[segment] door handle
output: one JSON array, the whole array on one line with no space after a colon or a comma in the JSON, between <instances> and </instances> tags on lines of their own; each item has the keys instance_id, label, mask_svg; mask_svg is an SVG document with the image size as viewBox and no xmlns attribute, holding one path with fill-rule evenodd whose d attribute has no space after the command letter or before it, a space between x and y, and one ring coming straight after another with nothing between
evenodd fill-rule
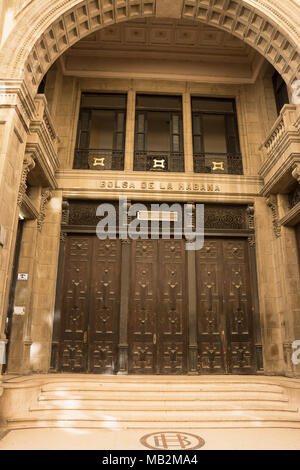
<instances>
[{"instance_id":1,"label":"door handle","mask_svg":"<svg viewBox=\"0 0 300 470\"><path fill-rule=\"evenodd\" d=\"M155 332L153 335L153 344L156 345L157 339Z\"/></svg>"},{"instance_id":2,"label":"door handle","mask_svg":"<svg viewBox=\"0 0 300 470\"><path fill-rule=\"evenodd\" d=\"M227 349L225 337L225 332L223 329L221 332L221 341L223 350L224 362L225 371L227 372Z\"/></svg>"},{"instance_id":3,"label":"door handle","mask_svg":"<svg viewBox=\"0 0 300 470\"><path fill-rule=\"evenodd\" d=\"M86 330L83 335L83 343L86 344L87 344L88 336L88 334Z\"/></svg>"}]
</instances>

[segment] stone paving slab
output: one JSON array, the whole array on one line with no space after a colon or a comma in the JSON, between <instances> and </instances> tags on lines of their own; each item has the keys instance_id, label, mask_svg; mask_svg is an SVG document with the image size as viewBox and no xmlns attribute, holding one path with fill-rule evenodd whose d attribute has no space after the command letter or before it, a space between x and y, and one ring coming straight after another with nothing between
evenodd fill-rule
<instances>
[{"instance_id":1,"label":"stone paving slab","mask_svg":"<svg viewBox=\"0 0 300 470\"><path fill-rule=\"evenodd\" d=\"M118 431L110 430L74 429L59 429L42 429L12 430L2 436L0 430L0 450L149 450L139 441L146 435L150 433L164 433L168 441L167 429L149 430L145 429L133 430L122 430ZM300 450L300 430L290 429L191 429L187 432L204 439L205 443L199 450ZM178 442L173 439L168 445L168 450L180 450Z\"/></svg>"}]
</instances>

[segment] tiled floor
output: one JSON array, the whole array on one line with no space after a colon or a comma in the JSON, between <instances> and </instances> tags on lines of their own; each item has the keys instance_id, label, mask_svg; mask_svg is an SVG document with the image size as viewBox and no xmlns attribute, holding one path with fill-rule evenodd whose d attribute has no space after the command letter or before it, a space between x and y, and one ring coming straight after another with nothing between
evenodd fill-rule
<instances>
[{"instance_id":1,"label":"tiled floor","mask_svg":"<svg viewBox=\"0 0 300 470\"><path fill-rule=\"evenodd\" d=\"M135 430L113 430L67 429L27 429L25 430L14 430L9 432L0 439L0 450L60 450L64 449L69 450L148 450L139 441L145 435L149 434L149 430L145 429ZM191 429L187 432L200 436L206 442L201 450L244 450L249 449L264 450L273 450L277 449L284 450L300 450L300 430L290 429ZM173 450L179 450L177 445ZM168 431L160 429L156 431ZM173 446L169 446L170 451Z\"/></svg>"}]
</instances>

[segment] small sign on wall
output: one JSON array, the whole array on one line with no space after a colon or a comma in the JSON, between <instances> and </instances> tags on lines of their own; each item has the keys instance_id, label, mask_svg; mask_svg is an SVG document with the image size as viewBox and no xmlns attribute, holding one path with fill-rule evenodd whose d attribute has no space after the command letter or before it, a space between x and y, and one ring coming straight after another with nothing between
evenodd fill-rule
<instances>
[{"instance_id":1,"label":"small sign on wall","mask_svg":"<svg viewBox=\"0 0 300 470\"><path fill-rule=\"evenodd\" d=\"M0 227L0 246L2 246L3 247L5 243L5 240L6 232L3 226L1 224Z\"/></svg>"},{"instance_id":2,"label":"small sign on wall","mask_svg":"<svg viewBox=\"0 0 300 470\"><path fill-rule=\"evenodd\" d=\"M28 274L26 273L18 273L18 281L27 281L28 279Z\"/></svg>"},{"instance_id":3,"label":"small sign on wall","mask_svg":"<svg viewBox=\"0 0 300 470\"><path fill-rule=\"evenodd\" d=\"M23 306L14 306L14 314L17 315L24 315L25 313L25 307Z\"/></svg>"}]
</instances>

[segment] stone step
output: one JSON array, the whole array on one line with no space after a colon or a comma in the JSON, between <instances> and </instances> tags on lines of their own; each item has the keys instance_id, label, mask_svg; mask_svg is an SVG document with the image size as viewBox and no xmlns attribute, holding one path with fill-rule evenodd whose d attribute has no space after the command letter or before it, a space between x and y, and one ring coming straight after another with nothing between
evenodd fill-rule
<instances>
[{"instance_id":1,"label":"stone step","mask_svg":"<svg viewBox=\"0 0 300 470\"><path fill-rule=\"evenodd\" d=\"M247 410L243 409L235 410L210 410L200 411L194 410L190 411L184 410L164 410L154 411L150 409L140 410L111 410L107 411L103 410L68 410L64 409L58 410L41 410L37 409L36 411L31 411L32 418L40 420L46 419L55 420L63 420L67 419L78 420L111 420L117 422L118 420L149 421L163 421L167 422L177 420L191 421L206 420L214 419L222 421L228 419L233 420L242 418L250 420L254 420L257 422L261 419L287 419L295 418L300 420L300 414L295 410Z\"/></svg>"},{"instance_id":2,"label":"stone step","mask_svg":"<svg viewBox=\"0 0 300 470\"><path fill-rule=\"evenodd\" d=\"M254 419L242 416L231 416L225 417L207 416L200 419L186 419L185 417L167 420L160 418L160 420L146 419L143 417L140 421L136 418L132 419L118 419L118 422L114 419L92 419L88 418L76 420L74 418L66 419L46 418L46 417L11 419L8 420L8 429L47 428L65 428L72 429L81 428L114 430L123 429L152 429L161 431L166 430L183 430L198 429L221 428L258 428L276 428L300 429L300 419L294 417L280 417L272 418L268 416L258 416Z\"/></svg>"},{"instance_id":3,"label":"stone step","mask_svg":"<svg viewBox=\"0 0 300 470\"><path fill-rule=\"evenodd\" d=\"M41 393L38 401L53 400L93 400L97 399L104 400L132 400L137 401L141 400L146 401L175 401L206 400L204 401L215 400L219 401L228 400L248 400L267 401L271 400L276 401L287 401L285 395L281 393L254 391L235 391L230 390L216 391L205 391L201 390L195 391L168 391L164 392L160 391L146 391L142 390L131 392L122 390L113 392L97 390L93 391L89 390L74 391L74 390L55 390Z\"/></svg>"},{"instance_id":4,"label":"stone step","mask_svg":"<svg viewBox=\"0 0 300 470\"><path fill-rule=\"evenodd\" d=\"M98 391L100 390L112 392L142 392L147 391L176 392L203 391L212 392L216 391L221 392L231 391L233 390L237 392L252 391L259 392L257 391L282 394L283 390L281 386L272 384L252 383L237 383L223 382L218 383L210 382L205 383L201 382L192 383L188 382L184 383L170 382L150 383L106 382L102 382L94 383L83 383L79 382L69 383L53 383L47 384L42 387L42 392L57 391Z\"/></svg>"},{"instance_id":5,"label":"stone step","mask_svg":"<svg viewBox=\"0 0 300 470\"><path fill-rule=\"evenodd\" d=\"M289 411L298 412L297 408L291 409L286 402L256 401L251 402L237 401L201 401L196 400L188 402L184 401L177 401L172 402L160 401L142 401L138 402L128 401L113 401L91 400L87 401L77 400L55 400L48 402L40 402L39 407L31 407L30 410L34 412L42 410L53 410L57 411L62 410L100 411L120 411L124 410L133 411L218 411L236 411L240 410L269 411Z\"/></svg>"}]
</instances>

